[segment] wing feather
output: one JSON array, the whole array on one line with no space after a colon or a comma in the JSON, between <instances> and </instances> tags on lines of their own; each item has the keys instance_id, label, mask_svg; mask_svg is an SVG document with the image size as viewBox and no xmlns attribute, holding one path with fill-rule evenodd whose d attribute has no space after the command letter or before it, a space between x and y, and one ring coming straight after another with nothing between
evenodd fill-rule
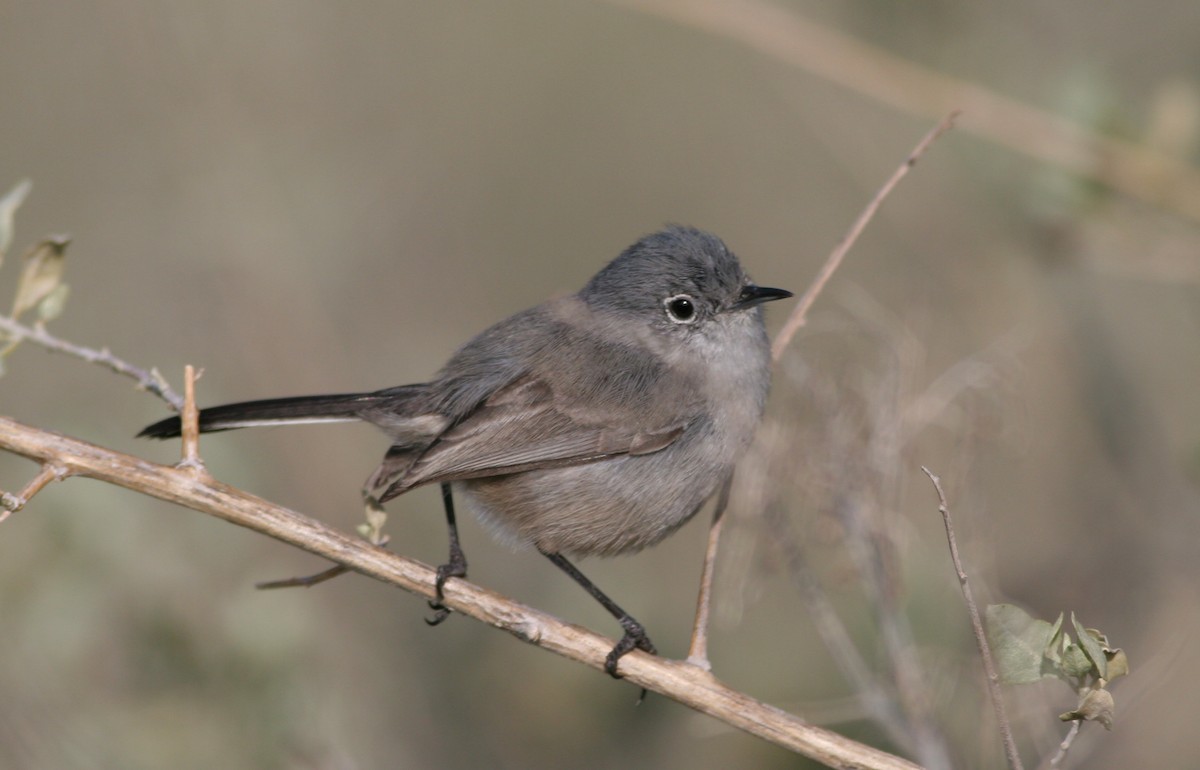
<instances>
[{"instance_id":1,"label":"wing feather","mask_svg":"<svg viewBox=\"0 0 1200 770\"><path fill-rule=\"evenodd\" d=\"M463 420L439 436L421 455L402 477L391 485L381 499L385 501L421 484L500 475L590 462L624 454L646 454L664 449L681 436L690 420L679 415L670 415L666 425L647 425L625 413L618 420L599 421L594 410L579 412L562 402L543 379L526 376L497 391Z\"/></svg>"}]
</instances>

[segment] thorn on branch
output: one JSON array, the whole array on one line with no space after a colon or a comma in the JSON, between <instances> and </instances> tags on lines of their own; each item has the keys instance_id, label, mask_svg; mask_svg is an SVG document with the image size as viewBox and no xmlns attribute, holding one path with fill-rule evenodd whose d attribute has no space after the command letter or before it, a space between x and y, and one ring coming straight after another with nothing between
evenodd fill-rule
<instances>
[{"instance_id":1,"label":"thorn on branch","mask_svg":"<svg viewBox=\"0 0 1200 770\"><path fill-rule=\"evenodd\" d=\"M191 364L185 366L185 392L183 405L181 411L181 427L182 457L178 467L189 470L198 474L208 473L199 454L199 411L195 403L195 382L202 373L197 373Z\"/></svg>"}]
</instances>

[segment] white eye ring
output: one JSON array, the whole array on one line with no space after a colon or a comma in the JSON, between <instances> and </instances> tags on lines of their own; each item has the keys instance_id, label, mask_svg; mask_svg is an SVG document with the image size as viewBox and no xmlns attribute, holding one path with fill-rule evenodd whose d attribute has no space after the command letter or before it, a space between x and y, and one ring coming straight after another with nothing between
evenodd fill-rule
<instances>
[{"instance_id":1,"label":"white eye ring","mask_svg":"<svg viewBox=\"0 0 1200 770\"><path fill-rule=\"evenodd\" d=\"M678 294L664 300L664 306L671 321L680 324L690 324L695 322L699 316L697 304L691 296L686 294Z\"/></svg>"}]
</instances>

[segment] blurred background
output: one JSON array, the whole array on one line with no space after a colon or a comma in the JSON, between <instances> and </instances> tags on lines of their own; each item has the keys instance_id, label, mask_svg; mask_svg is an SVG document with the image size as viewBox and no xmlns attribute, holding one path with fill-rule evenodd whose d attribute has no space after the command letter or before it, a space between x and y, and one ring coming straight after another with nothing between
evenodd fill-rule
<instances>
[{"instance_id":1,"label":"blurred background","mask_svg":"<svg viewBox=\"0 0 1200 770\"><path fill-rule=\"evenodd\" d=\"M1084 0L987 2L501 3L133 2L89 5L7 0L0 5L0 189L33 179L0 289L14 290L21 251L49 233L70 232L67 305L52 332L160 370L178 387L185 362L203 367L200 403L377 388L429 378L456 346L498 318L577 287L632 240L671 221L720 233L761 283L801 291L874 191L945 111L967 111L890 198L820 300L780 366L761 439L742 468L720 566L712 656L717 675L751 695L893 752L947 758L955 768L1004 766L926 466L943 476L968 568L981 601L1011 601L1046 619L1071 610L1127 651L1134 673L1115 684L1116 729L1086 724L1067 764L1100 768L1197 766L1200 686L1183 653L1200 629L1200 182L1200 5L1190 0L1098 5ZM221 522L85 479L52 486L0 527L0 768L810 767L792 755L654 695L636 708L637 690L459 617L429 629L425 602L353 574L311 590L256 592L254 582L322 570L314 558ZM331 426L220 434L201 443L216 477L350 531L362 518L358 489L386 446L368 426ZM166 463L178 448L131 438L165 406L109 372L26 344L7 357L0 392L4 415ZM640 556L584 562L584 571L647 626L664 655L685 656L708 514ZM543 558L509 551L463 523L473 581L613 636L616 624ZM1028 767L1054 752L1075 696L1055 681L1006 691ZM392 547L431 564L444 558L445 532L435 491L419 490L390 503ZM25 459L0 456L0 488L16 492L37 469ZM828 650L839 629L851 639L857 662ZM769 307L772 330L790 308Z\"/></svg>"}]
</instances>

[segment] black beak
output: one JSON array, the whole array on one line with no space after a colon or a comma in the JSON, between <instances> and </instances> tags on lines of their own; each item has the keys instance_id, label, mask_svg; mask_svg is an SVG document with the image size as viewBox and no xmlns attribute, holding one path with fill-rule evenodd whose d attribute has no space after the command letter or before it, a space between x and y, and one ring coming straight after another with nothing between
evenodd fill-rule
<instances>
[{"instance_id":1,"label":"black beak","mask_svg":"<svg viewBox=\"0 0 1200 770\"><path fill-rule=\"evenodd\" d=\"M743 288L736 303L729 308L732 312L753 307L762 303L792 297L794 293L782 289L758 286L751 284Z\"/></svg>"}]
</instances>

